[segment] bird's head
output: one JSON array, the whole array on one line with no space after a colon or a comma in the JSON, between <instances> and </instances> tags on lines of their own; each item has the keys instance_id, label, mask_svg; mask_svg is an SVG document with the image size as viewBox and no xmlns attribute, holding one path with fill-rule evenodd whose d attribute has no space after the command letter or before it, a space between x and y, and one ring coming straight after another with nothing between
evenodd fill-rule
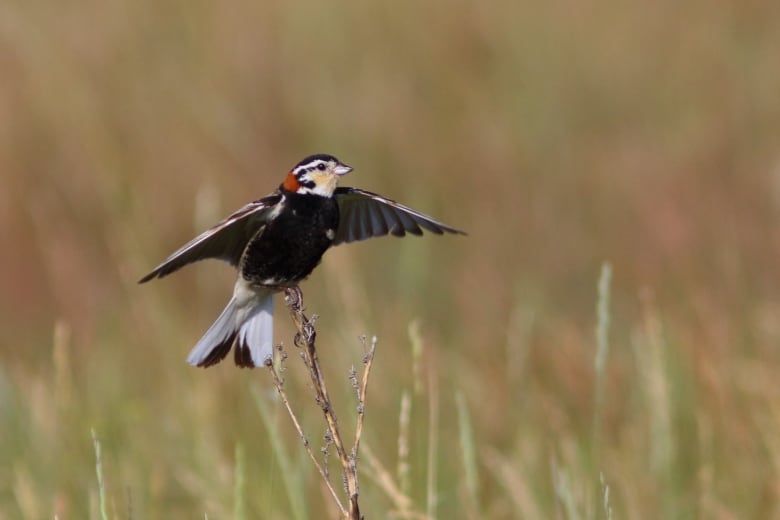
<instances>
[{"instance_id":1,"label":"bird's head","mask_svg":"<svg viewBox=\"0 0 780 520\"><path fill-rule=\"evenodd\" d=\"M342 163L334 157L326 154L318 154L307 157L298 163L288 174L282 185L283 190L300 194L314 194L326 197L332 196L337 185L339 177L352 171L351 167Z\"/></svg>"}]
</instances>

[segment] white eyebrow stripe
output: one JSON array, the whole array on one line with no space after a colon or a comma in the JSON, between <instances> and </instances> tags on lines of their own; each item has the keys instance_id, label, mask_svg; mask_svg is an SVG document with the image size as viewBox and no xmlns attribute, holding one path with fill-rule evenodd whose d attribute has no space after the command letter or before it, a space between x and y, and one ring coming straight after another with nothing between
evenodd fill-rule
<instances>
[{"instance_id":1,"label":"white eyebrow stripe","mask_svg":"<svg viewBox=\"0 0 780 520\"><path fill-rule=\"evenodd\" d=\"M312 171L317 168L318 165L323 164L327 164L325 160L317 159L313 161L297 167L293 170L296 175L306 172Z\"/></svg>"}]
</instances>

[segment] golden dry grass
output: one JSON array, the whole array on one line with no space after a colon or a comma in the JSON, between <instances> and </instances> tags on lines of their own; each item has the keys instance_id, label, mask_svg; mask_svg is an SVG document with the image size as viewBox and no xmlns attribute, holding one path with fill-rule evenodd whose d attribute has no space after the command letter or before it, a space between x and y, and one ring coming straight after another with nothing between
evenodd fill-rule
<instances>
[{"instance_id":1,"label":"golden dry grass","mask_svg":"<svg viewBox=\"0 0 780 520\"><path fill-rule=\"evenodd\" d=\"M109 518L319 518L328 502L264 371L240 371L227 364L202 372L184 364L186 352L224 305L233 279L229 268L208 262L143 288L134 282L171 250L234 208L273 189L289 166L308 153L331 152L356 168L346 181L410 204L470 233L466 238L385 239L334 249L304 287L309 311L320 314L318 345L335 399L350 410L349 366L361 359L360 333L379 336L363 438L390 474L397 475L401 396L408 395L408 475L401 478L416 510L443 518L604 518L602 474L615 518L770 518L780 516L780 280L778 276L780 185L780 4L769 2L491 2L183 2L8 2L0 5L0 427L0 518L99 518L99 501L91 427L102 444L102 471ZM612 263L609 351L601 382L596 377L596 285L603 260ZM368 518L385 517L396 505L374 474L362 477L361 506ZM290 362L290 393L311 410L305 425L316 440L323 428L298 367ZM291 347L292 327L285 312L278 312L276 337ZM267 397L269 434L252 394ZM434 459L436 480L429 479L428 460ZM596 410L596 387L604 388Z\"/></svg>"}]
</instances>

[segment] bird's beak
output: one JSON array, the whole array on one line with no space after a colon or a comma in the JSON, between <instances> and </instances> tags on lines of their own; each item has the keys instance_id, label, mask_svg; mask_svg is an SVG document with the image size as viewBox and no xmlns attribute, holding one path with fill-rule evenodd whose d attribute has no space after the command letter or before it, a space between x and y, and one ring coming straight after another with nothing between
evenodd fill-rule
<instances>
[{"instance_id":1,"label":"bird's beak","mask_svg":"<svg viewBox=\"0 0 780 520\"><path fill-rule=\"evenodd\" d=\"M338 176L344 175L352 171L354 169L353 168L347 165L343 164L339 164L339 165L335 167L334 171Z\"/></svg>"}]
</instances>

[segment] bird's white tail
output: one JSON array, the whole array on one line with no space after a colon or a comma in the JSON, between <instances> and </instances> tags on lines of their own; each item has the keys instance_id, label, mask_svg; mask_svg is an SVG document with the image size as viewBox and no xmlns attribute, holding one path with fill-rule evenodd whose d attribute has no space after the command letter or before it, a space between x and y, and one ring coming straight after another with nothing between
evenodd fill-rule
<instances>
[{"instance_id":1,"label":"bird's white tail","mask_svg":"<svg viewBox=\"0 0 780 520\"><path fill-rule=\"evenodd\" d=\"M191 351L186 361L194 366L207 367L222 361L235 342L234 360L239 367L250 367L263 366L273 355L273 291L253 287L240 277L236 284L232 298L220 315Z\"/></svg>"},{"instance_id":2,"label":"bird's white tail","mask_svg":"<svg viewBox=\"0 0 780 520\"><path fill-rule=\"evenodd\" d=\"M239 329L235 349L235 364L241 367L250 367L264 366L267 360L271 359L273 355L273 292L268 292L258 300Z\"/></svg>"}]
</instances>

